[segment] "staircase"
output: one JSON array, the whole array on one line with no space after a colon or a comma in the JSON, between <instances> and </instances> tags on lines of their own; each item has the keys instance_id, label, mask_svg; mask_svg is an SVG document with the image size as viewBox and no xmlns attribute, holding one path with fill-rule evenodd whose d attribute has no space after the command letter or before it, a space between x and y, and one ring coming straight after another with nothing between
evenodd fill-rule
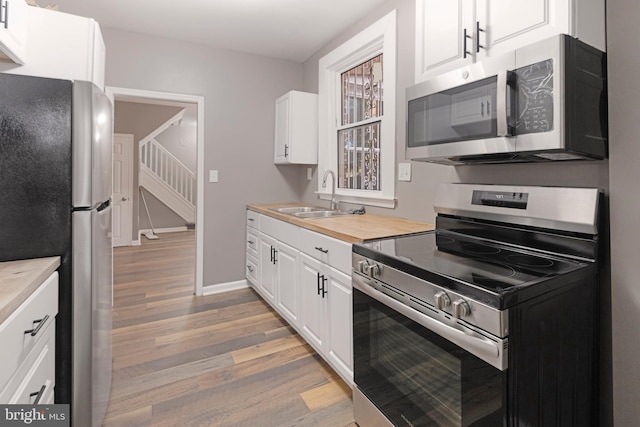
<instances>
[{"instance_id":1,"label":"staircase","mask_svg":"<svg viewBox=\"0 0 640 427\"><path fill-rule=\"evenodd\" d=\"M170 119L145 138L140 141L139 148L139 185L143 187L176 213L188 223L195 223L196 185L196 175L160 144L154 138L174 123L182 119L185 110L183 110Z\"/></svg>"}]
</instances>

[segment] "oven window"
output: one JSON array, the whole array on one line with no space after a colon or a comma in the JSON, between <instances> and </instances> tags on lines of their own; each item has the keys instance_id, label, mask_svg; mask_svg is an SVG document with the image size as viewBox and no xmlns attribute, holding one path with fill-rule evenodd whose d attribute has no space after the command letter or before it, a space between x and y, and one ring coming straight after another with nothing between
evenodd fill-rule
<instances>
[{"instance_id":1,"label":"oven window","mask_svg":"<svg viewBox=\"0 0 640 427\"><path fill-rule=\"evenodd\" d=\"M502 426L503 414L503 389L506 379L505 374L462 349L392 310L359 291L354 289L354 378L357 386L394 424L401 426L442 426L446 427L479 426Z\"/></svg>"},{"instance_id":2,"label":"oven window","mask_svg":"<svg viewBox=\"0 0 640 427\"><path fill-rule=\"evenodd\" d=\"M430 146L444 143L497 137L497 117L496 110L497 88L497 76L488 78L410 101L408 105L408 147Z\"/></svg>"}]
</instances>

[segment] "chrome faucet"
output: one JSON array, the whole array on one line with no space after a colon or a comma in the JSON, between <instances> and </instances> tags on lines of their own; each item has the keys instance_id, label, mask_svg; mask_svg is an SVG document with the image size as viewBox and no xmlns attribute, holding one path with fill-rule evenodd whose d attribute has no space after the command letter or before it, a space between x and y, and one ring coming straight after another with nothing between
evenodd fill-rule
<instances>
[{"instance_id":1,"label":"chrome faucet","mask_svg":"<svg viewBox=\"0 0 640 427\"><path fill-rule=\"evenodd\" d=\"M326 189L326 183L328 175L331 175L332 179L332 188L330 205L330 209L333 210L337 210L338 208L338 202L335 196L336 181L336 177L334 172L331 170L327 170L324 174L322 183L322 187Z\"/></svg>"}]
</instances>

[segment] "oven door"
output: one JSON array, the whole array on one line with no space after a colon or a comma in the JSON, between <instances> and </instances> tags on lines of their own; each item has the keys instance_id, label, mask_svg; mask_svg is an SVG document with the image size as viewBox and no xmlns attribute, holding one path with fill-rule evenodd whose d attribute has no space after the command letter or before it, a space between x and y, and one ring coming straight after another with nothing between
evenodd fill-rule
<instances>
[{"instance_id":1,"label":"oven door","mask_svg":"<svg viewBox=\"0 0 640 427\"><path fill-rule=\"evenodd\" d=\"M477 426L506 426L506 371L501 371L453 343L403 315L354 287L353 297L354 311L354 381L357 387L354 393L354 415L359 425L379 425L375 414L362 413L376 409L370 404L357 404L356 393L360 392L396 426Z\"/></svg>"}]
</instances>

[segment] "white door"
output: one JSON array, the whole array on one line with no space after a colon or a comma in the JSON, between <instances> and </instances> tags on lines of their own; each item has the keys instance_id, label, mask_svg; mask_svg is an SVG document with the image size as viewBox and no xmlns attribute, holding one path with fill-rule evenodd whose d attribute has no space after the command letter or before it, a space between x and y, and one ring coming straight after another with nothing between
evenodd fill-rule
<instances>
[{"instance_id":1,"label":"white door","mask_svg":"<svg viewBox=\"0 0 640 427\"><path fill-rule=\"evenodd\" d=\"M259 281L258 285L261 293L264 298L273 303L275 303L275 269L274 258L276 255L275 251L276 243L275 239L263 234L261 234L259 249L260 256L259 259Z\"/></svg>"},{"instance_id":2,"label":"white door","mask_svg":"<svg viewBox=\"0 0 640 427\"><path fill-rule=\"evenodd\" d=\"M487 28L485 41L483 43L488 49L483 52L493 56L516 49L560 33L571 33L568 25L570 21L569 12L570 1L562 0L483 0L478 2L477 9L479 15L486 14L486 19L479 16L478 20Z\"/></svg>"},{"instance_id":3,"label":"white door","mask_svg":"<svg viewBox=\"0 0 640 427\"><path fill-rule=\"evenodd\" d=\"M297 326L299 322L298 319L298 311L299 303L298 299L299 293L298 276L299 254L297 249L279 242L278 248L277 261L277 282L278 286L277 299L277 306L290 323Z\"/></svg>"},{"instance_id":4,"label":"white door","mask_svg":"<svg viewBox=\"0 0 640 427\"><path fill-rule=\"evenodd\" d=\"M474 0L416 0L416 7L416 82L424 80L434 75L454 69L473 62L476 53L473 47L475 27L474 12Z\"/></svg>"},{"instance_id":5,"label":"white door","mask_svg":"<svg viewBox=\"0 0 640 427\"><path fill-rule=\"evenodd\" d=\"M313 343L317 349L322 349L325 345L325 321L326 317L325 308L325 301L320 294L322 284L318 282L322 279L323 264L315 259L310 257L303 253L300 253L299 285L300 289L300 324L303 334L307 340Z\"/></svg>"},{"instance_id":6,"label":"white door","mask_svg":"<svg viewBox=\"0 0 640 427\"><path fill-rule=\"evenodd\" d=\"M132 217L133 169L133 135L129 134L114 134L113 149L113 246L130 246L132 243Z\"/></svg>"},{"instance_id":7,"label":"white door","mask_svg":"<svg viewBox=\"0 0 640 427\"><path fill-rule=\"evenodd\" d=\"M327 321L329 326L328 343L329 357L334 361L333 366L340 371L344 378L352 380L353 376L353 336L352 329L353 325L352 306L352 294L351 277L339 271L332 268L327 268L328 288L328 314Z\"/></svg>"}]
</instances>

